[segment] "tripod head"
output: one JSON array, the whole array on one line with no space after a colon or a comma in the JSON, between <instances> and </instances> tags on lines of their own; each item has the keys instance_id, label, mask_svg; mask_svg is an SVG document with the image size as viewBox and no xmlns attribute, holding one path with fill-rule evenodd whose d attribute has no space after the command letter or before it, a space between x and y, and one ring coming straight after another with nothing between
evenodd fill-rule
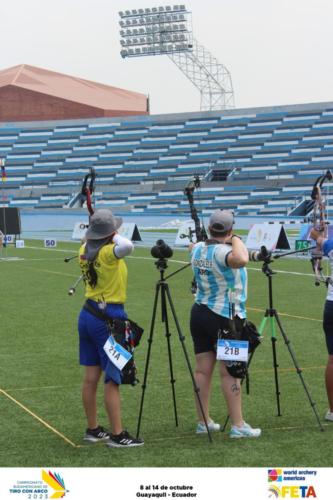
<instances>
[{"instance_id":1,"label":"tripod head","mask_svg":"<svg viewBox=\"0 0 333 500\"><path fill-rule=\"evenodd\" d=\"M153 257L159 259L155 263L155 265L161 274L161 280L164 281L190 266L192 265L189 263L180 268L168 275L168 276L164 277L164 272L168 266L167 259L173 256L173 250L162 240L157 240L156 244L151 249L151 254Z\"/></svg>"},{"instance_id":2,"label":"tripod head","mask_svg":"<svg viewBox=\"0 0 333 500\"><path fill-rule=\"evenodd\" d=\"M173 252L172 248L167 245L164 240L160 239L158 240L157 240L155 245L151 248L151 255L156 258L161 259L166 259L172 257L173 253Z\"/></svg>"},{"instance_id":3,"label":"tripod head","mask_svg":"<svg viewBox=\"0 0 333 500\"><path fill-rule=\"evenodd\" d=\"M291 255L299 253L304 252L304 249L300 249L293 251L282 253L283 254L274 255L273 256L271 252L269 252L265 246L262 246L260 252L260 256L259 260L263 261L263 266L262 271L268 276L270 276L276 273L271 270L269 266L269 264L278 259L281 258ZM306 251L313 250L314 250L318 247L314 246L306 248Z\"/></svg>"},{"instance_id":4,"label":"tripod head","mask_svg":"<svg viewBox=\"0 0 333 500\"><path fill-rule=\"evenodd\" d=\"M264 261L264 262L262 266L262 272L267 276L271 276L275 274L276 274L269 266L269 265L272 261L273 260Z\"/></svg>"},{"instance_id":5,"label":"tripod head","mask_svg":"<svg viewBox=\"0 0 333 500\"><path fill-rule=\"evenodd\" d=\"M271 276L274 274L276 274L269 266L273 261L272 257L272 253L270 251L269 252L265 246L261 246L260 251L257 257L258 259L259 260L263 262L262 268L262 272L267 276Z\"/></svg>"},{"instance_id":6,"label":"tripod head","mask_svg":"<svg viewBox=\"0 0 333 500\"><path fill-rule=\"evenodd\" d=\"M160 258L154 263L158 270L159 271L163 273L167 268L168 266L167 259L163 258Z\"/></svg>"},{"instance_id":7,"label":"tripod head","mask_svg":"<svg viewBox=\"0 0 333 500\"><path fill-rule=\"evenodd\" d=\"M155 245L151 248L151 254L153 257L158 259L155 263L155 265L162 275L164 271L168 266L167 263L167 259L173 256L173 250L166 244L164 240L160 239L158 240L157 240Z\"/></svg>"}]
</instances>

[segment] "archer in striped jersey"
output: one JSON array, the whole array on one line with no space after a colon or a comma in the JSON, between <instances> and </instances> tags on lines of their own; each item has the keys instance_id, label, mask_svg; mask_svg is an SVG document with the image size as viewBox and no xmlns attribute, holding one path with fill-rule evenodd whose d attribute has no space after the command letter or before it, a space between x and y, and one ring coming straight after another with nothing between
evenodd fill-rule
<instances>
[{"instance_id":1,"label":"archer in striped jersey","mask_svg":"<svg viewBox=\"0 0 333 500\"><path fill-rule=\"evenodd\" d=\"M223 330L230 331L231 320L241 329L246 316L247 280L246 266L249 260L249 253L240 237L233 233L234 216L232 212L224 210L217 210L210 216L209 227L210 239L196 244L191 248L191 262L197 285L197 290L194 304L191 311L190 328L193 341L196 360L195 375L196 383L199 389L204 415L202 413L196 397L198 420L197 433L207 432L204 422L206 418L210 431L220 431L220 426L211 419L209 413L209 405L212 377L216 362L216 355L218 332ZM240 379L235 376L224 361L219 361L219 368L223 394L226 401L232 425L230 433L230 438L259 437L261 433L261 429L254 429L244 421L242 413ZM260 254L251 254L251 260L259 260Z\"/></svg>"}]
</instances>

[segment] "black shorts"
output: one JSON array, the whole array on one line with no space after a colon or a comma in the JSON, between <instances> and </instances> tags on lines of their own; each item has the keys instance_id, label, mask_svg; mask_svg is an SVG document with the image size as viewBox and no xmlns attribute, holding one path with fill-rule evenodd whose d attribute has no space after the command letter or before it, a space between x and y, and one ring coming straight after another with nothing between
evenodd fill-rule
<instances>
[{"instance_id":1,"label":"black shorts","mask_svg":"<svg viewBox=\"0 0 333 500\"><path fill-rule=\"evenodd\" d=\"M323 322L323 328L325 333L327 349L329 354L333 356L333 301L326 300L324 309Z\"/></svg>"},{"instance_id":2,"label":"black shorts","mask_svg":"<svg viewBox=\"0 0 333 500\"><path fill-rule=\"evenodd\" d=\"M191 313L190 326L191 335L194 343L194 348L195 354L212 351L216 353L216 347L218 336L218 331L221 330L226 329L230 330L230 320L215 313L205 305L200 305L195 303L192 307ZM241 323L244 321L238 318Z\"/></svg>"}]
</instances>

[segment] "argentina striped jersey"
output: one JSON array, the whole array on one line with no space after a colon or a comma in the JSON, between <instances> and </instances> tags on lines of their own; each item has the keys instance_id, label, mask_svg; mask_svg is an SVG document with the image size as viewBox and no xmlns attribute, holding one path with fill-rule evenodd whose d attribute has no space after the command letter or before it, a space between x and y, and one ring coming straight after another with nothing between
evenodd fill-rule
<instances>
[{"instance_id":1,"label":"argentina striped jersey","mask_svg":"<svg viewBox=\"0 0 333 500\"><path fill-rule=\"evenodd\" d=\"M199 304L205 304L210 309L217 314L224 317L231 318L233 314L237 315L241 318L246 318L247 278L247 271L245 267L237 269L230 268L226 262L226 257L231 251L231 246L226 244L211 244L207 245L203 242L199 242L193 247L191 255L191 262L197 285L197 289L195 301Z\"/></svg>"}]
</instances>

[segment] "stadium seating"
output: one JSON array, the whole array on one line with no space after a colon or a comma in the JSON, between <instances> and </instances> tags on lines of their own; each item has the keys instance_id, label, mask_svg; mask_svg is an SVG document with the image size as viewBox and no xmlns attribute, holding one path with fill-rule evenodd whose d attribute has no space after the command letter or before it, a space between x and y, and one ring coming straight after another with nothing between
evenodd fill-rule
<instances>
[{"instance_id":1,"label":"stadium seating","mask_svg":"<svg viewBox=\"0 0 333 500\"><path fill-rule=\"evenodd\" d=\"M58 122L0 123L0 157L5 159L7 181L2 184L8 206L37 209L71 207L84 177L92 166L96 171L96 207L108 206L120 212L188 214L188 205L183 193L184 186L197 174L203 180L195 201L206 214L218 207L230 208L241 214L253 215L268 214L288 215L310 195L313 182L332 165L333 157L333 103L312 104L200 113L66 121Z\"/></svg>"}]
</instances>

